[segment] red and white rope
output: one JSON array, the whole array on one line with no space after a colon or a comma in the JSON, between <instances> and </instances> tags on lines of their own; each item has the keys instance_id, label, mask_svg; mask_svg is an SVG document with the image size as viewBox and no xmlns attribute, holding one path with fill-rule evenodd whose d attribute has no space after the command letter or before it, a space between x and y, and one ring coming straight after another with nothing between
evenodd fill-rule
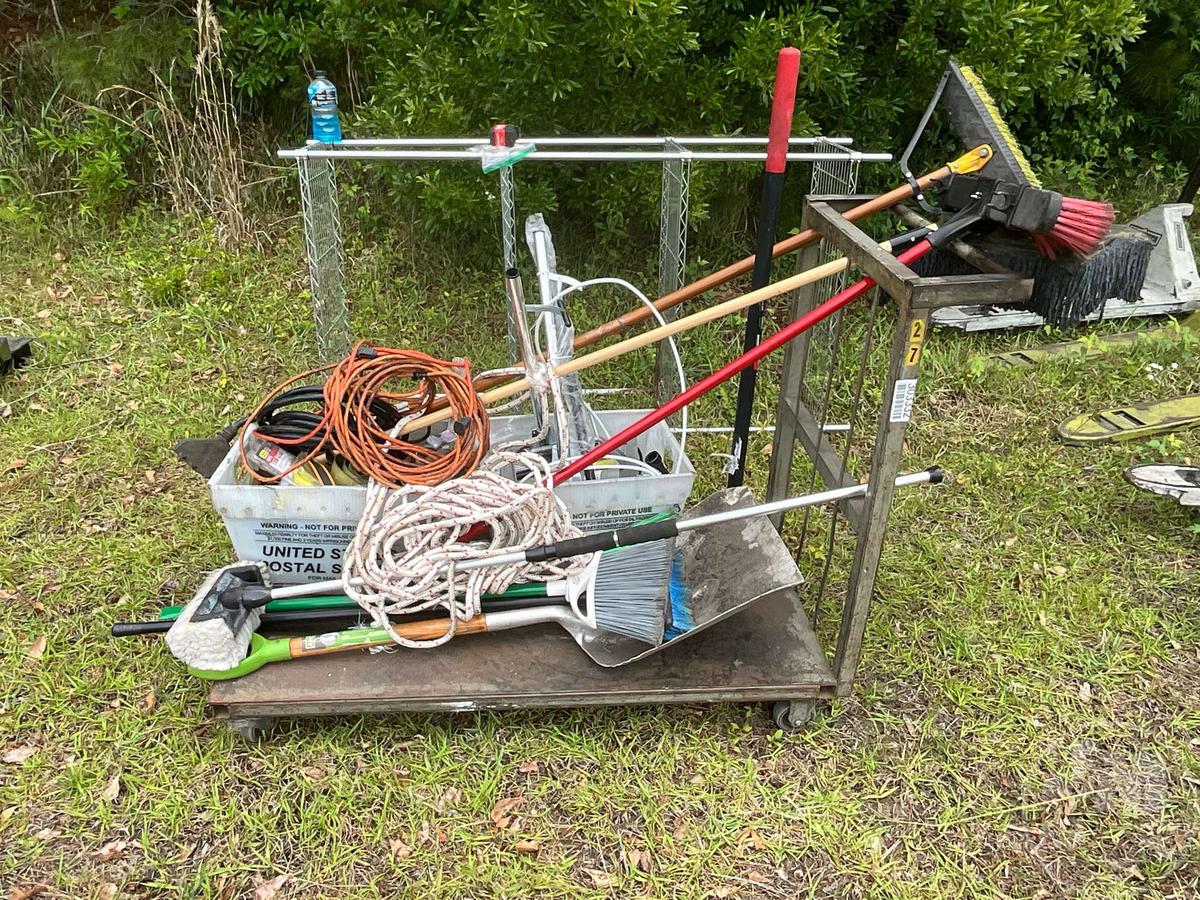
<instances>
[{"instance_id":1,"label":"red and white rope","mask_svg":"<svg viewBox=\"0 0 1200 900\"><path fill-rule=\"evenodd\" d=\"M569 512L552 490L552 473L546 461L535 454L500 451L492 452L473 474L436 485L391 490L373 481L369 486L365 510L347 551L343 573L343 589L400 645L417 648L439 646L455 636L458 623L480 614L482 594L502 592L516 582L544 581L562 578L587 566L589 556L565 563L525 564L457 571L456 564L464 560L529 548L582 534L572 525ZM416 641L400 637L391 626L389 614L436 613L442 609L449 613L447 632L436 640ZM488 526L491 536L487 543L459 541L477 522ZM537 474L533 481L517 482L502 472L527 468Z\"/></svg>"}]
</instances>

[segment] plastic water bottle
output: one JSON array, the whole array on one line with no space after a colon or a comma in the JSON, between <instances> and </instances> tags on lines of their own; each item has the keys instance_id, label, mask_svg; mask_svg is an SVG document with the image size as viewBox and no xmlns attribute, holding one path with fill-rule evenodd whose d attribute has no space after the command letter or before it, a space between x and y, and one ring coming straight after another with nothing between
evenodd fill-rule
<instances>
[{"instance_id":1,"label":"plastic water bottle","mask_svg":"<svg viewBox=\"0 0 1200 900\"><path fill-rule=\"evenodd\" d=\"M342 135L337 104L337 88L329 79L324 71L316 71L307 89L307 96L310 104L313 136L314 140L326 143L341 143Z\"/></svg>"}]
</instances>

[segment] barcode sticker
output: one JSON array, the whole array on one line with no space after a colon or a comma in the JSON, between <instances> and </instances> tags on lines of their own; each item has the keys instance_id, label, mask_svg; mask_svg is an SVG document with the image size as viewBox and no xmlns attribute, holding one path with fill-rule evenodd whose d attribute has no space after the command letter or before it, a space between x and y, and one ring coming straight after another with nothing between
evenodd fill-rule
<instances>
[{"instance_id":1,"label":"barcode sticker","mask_svg":"<svg viewBox=\"0 0 1200 900\"><path fill-rule=\"evenodd\" d=\"M916 395L917 379L901 379L896 382L891 405L890 420L893 423L910 421L910 419Z\"/></svg>"}]
</instances>

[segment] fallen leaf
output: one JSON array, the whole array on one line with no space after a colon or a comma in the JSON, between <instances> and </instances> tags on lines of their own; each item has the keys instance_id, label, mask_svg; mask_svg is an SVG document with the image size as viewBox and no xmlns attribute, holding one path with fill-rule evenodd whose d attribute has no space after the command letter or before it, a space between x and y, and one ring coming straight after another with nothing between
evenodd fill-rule
<instances>
[{"instance_id":1,"label":"fallen leaf","mask_svg":"<svg viewBox=\"0 0 1200 900\"><path fill-rule=\"evenodd\" d=\"M689 784L695 785L699 785L703 784L705 780L703 776L698 774L693 776L689 779Z\"/></svg>"},{"instance_id":2,"label":"fallen leaf","mask_svg":"<svg viewBox=\"0 0 1200 900\"><path fill-rule=\"evenodd\" d=\"M8 463L3 470L0 470L0 474L7 474L24 468L28 465L28 460L24 458L17 458Z\"/></svg>"},{"instance_id":3,"label":"fallen leaf","mask_svg":"<svg viewBox=\"0 0 1200 900\"><path fill-rule=\"evenodd\" d=\"M720 900L735 896L737 892L737 889L732 887L722 887L714 889L711 893L711 896Z\"/></svg>"},{"instance_id":4,"label":"fallen leaf","mask_svg":"<svg viewBox=\"0 0 1200 900\"><path fill-rule=\"evenodd\" d=\"M648 851L644 850L631 850L626 853L626 861L631 872L639 870L645 872L651 872L651 857Z\"/></svg>"},{"instance_id":5,"label":"fallen leaf","mask_svg":"<svg viewBox=\"0 0 1200 900\"><path fill-rule=\"evenodd\" d=\"M495 827L499 830L507 828L511 820L509 813L524 801L524 797L519 795L512 797L499 800L495 805L490 815Z\"/></svg>"},{"instance_id":6,"label":"fallen leaf","mask_svg":"<svg viewBox=\"0 0 1200 900\"><path fill-rule=\"evenodd\" d=\"M756 851L761 852L766 846L758 832L752 826L748 826L739 834L738 845L739 849L743 850L750 848Z\"/></svg>"},{"instance_id":7,"label":"fallen leaf","mask_svg":"<svg viewBox=\"0 0 1200 900\"><path fill-rule=\"evenodd\" d=\"M586 867L583 871L597 888L605 888L610 887L614 884L616 880L614 876L601 870Z\"/></svg>"},{"instance_id":8,"label":"fallen leaf","mask_svg":"<svg viewBox=\"0 0 1200 900\"><path fill-rule=\"evenodd\" d=\"M1061 565L1055 565L1050 567L1048 571L1052 574L1057 576L1061 576L1067 574L1067 568Z\"/></svg>"},{"instance_id":9,"label":"fallen leaf","mask_svg":"<svg viewBox=\"0 0 1200 900\"><path fill-rule=\"evenodd\" d=\"M31 900L51 890L51 885L39 882L26 886L13 888L8 895L8 900Z\"/></svg>"},{"instance_id":10,"label":"fallen leaf","mask_svg":"<svg viewBox=\"0 0 1200 900\"><path fill-rule=\"evenodd\" d=\"M5 402L0 402L0 418L9 418L12 414L12 408L10 404Z\"/></svg>"},{"instance_id":11,"label":"fallen leaf","mask_svg":"<svg viewBox=\"0 0 1200 900\"><path fill-rule=\"evenodd\" d=\"M155 691L151 689L144 698L142 704L142 711L148 714L153 712L157 705L157 697Z\"/></svg>"},{"instance_id":12,"label":"fallen leaf","mask_svg":"<svg viewBox=\"0 0 1200 900\"><path fill-rule=\"evenodd\" d=\"M119 772L111 778L101 795L104 800L111 803L116 801L120 795L122 786Z\"/></svg>"},{"instance_id":13,"label":"fallen leaf","mask_svg":"<svg viewBox=\"0 0 1200 900\"><path fill-rule=\"evenodd\" d=\"M155 471L152 469L146 469L144 472L144 476L147 483L155 486L157 478Z\"/></svg>"},{"instance_id":14,"label":"fallen leaf","mask_svg":"<svg viewBox=\"0 0 1200 900\"><path fill-rule=\"evenodd\" d=\"M120 363L114 362L107 367L112 374L117 375L121 374L124 370L124 366Z\"/></svg>"},{"instance_id":15,"label":"fallen leaf","mask_svg":"<svg viewBox=\"0 0 1200 900\"><path fill-rule=\"evenodd\" d=\"M6 752L3 757L3 762L9 764L22 764L36 753L36 748L27 745L14 748Z\"/></svg>"},{"instance_id":16,"label":"fallen leaf","mask_svg":"<svg viewBox=\"0 0 1200 900\"><path fill-rule=\"evenodd\" d=\"M687 821L681 818L677 823L672 833L673 838L677 841L682 841L687 837Z\"/></svg>"},{"instance_id":17,"label":"fallen leaf","mask_svg":"<svg viewBox=\"0 0 1200 900\"><path fill-rule=\"evenodd\" d=\"M301 772L309 781L318 781L324 778L327 774L326 770L318 766L307 766L301 768Z\"/></svg>"},{"instance_id":18,"label":"fallen leaf","mask_svg":"<svg viewBox=\"0 0 1200 900\"><path fill-rule=\"evenodd\" d=\"M434 809L437 814L442 815L453 808L462 798L461 791L454 787L448 787L435 804Z\"/></svg>"},{"instance_id":19,"label":"fallen leaf","mask_svg":"<svg viewBox=\"0 0 1200 900\"><path fill-rule=\"evenodd\" d=\"M274 900L279 891L290 877L287 873L268 880L255 879L255 888L253 896L254 900Z\"/></svg>"},{"instance_id":20,"label":"fallen leaf","mask_svg":"<svg viewBox=\"0 0 1200 900\"><path fill-rule=\"evenodd\" d=\"M99 890L99 895L102 900L113 900L118 894L118 888L116 884L109 882L102 884Z\"/></svg>"},{"instance_id":21,"label":"fallen leaf","mask_svg":"<svg viewBox=\"0 0 1200 900\"><path fill-rule=\"evenodd\" d=\"M109 862L122 856L128 846L129 842L125 840L115 840L105 844L97 851L92 855L101 862Z\"/></svg>"},{"instance_id":22,"label":"fallen leaf","mask_svg":"<svg viewBox=\"0 0 1200 900\"><path fill-rule=\"evenodd\" d=\"M430 822L423 822L418 835L421 845L442 844L447 840L446 832L440 827L434 828Z\"/></svg>"},{"instance_id":23,"label":"fallen leaf","mask_svg":"<svg viewBox=\"0 0 1200 900\"><path fill-rule=\"evenodd\" d=\"M394 839L389 842L389 853L398 860L402 860L407 858L411 855L413 851L411 847L401 840Z\"/></svg>"},{"instance_id":24,"label":"fallen leaf","mask_svg":"<svg viewBox=\"0 0 1200 900\"><path fill-rule=\"evenodd\" d=\"M40 634L34 641L26 651L26 658L35 661L41 659L47 647L47 639L45 634Z\"/></svg>"},{"instance_id":25,"label":"fallen leaf","mask_svg":"<svg viewBox=\"0 0 1200 900\"><path fill-rule=\"evenodd\" d=\"M52 316L52 311L46 308L35 313L35 317L44 321L50 319ZM48 286L47 291L51 296L55 296L54 288Z\"/></svg>"},{"instance_id":26,"label":"fallen leaf","mask_svg":"<svg viewBox=\"0 0 1200 900\"><path fill-rule=\"evenodd\" d=\"M195 842L183 847L176 858L176 862L185 862L191 859L198 849L199 843Z\"/></svg>"},{"instance_id":27,"label":"fallen leaf","mask_svg":"<svg viewBox=\"0 0 1200 900\"><path fill-rule=\"evenodd\" d=\"M540 849L540 842L536 840L528 839L517 842L513 847L517 852L531 854L537 854Z\"/></svg>"},{"instance_id":28,"label":"fallen leaf","mask_svg":"<svg viewBox=\"0 0 1200 900\"><path fill-rule=\"evenodd\" d=\"M518 772L524 774L540 774L540 766L538 762L534 760L530 760L521 763L518 767Z\"/></svg>"},{"instance_id":29,"label":"fallen leaf","mask_svg":"<svg viewBox=\"0 0 1200 900\"><path fill-rule=\"evenodd\" d=\"M62 834L61 830L46 827L35 833L34 837L39 840L44 841L50 841Z\"/></svg>"}]
</instances>

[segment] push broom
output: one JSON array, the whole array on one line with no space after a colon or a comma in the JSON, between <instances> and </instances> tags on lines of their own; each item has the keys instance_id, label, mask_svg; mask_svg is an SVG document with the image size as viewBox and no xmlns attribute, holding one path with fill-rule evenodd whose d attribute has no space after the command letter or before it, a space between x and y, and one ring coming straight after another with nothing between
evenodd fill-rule
<instances>
[{"instance_id":1,"label":"push broom","mask_svg":"<svg viewBox=\"0 0 1200 900\"><path fill-rule=\"evenodd\" d=\"M674 539L682 533L721 524L849 499L866 494L871 485L867 483L686 519L657 521L610 532L596 533L524 550L486 557L487 565L543 561L601 552L601 556L629 554L639 549L656 548L655 558L671 559L674 555ZM236 663L220 668L188 667L192 674L207 680L225 680L244 676L272 662L395 644L388 630L379 627L354 629L305 637L266 639L255 633L249 636L249 650ZM573 607L548 605L516 610L488 611L457 624L458 634L492 632L555 622L569 629L580 624L593 631L612 630L592 624ZM638 639L656 645L687 632L693 626L690 600L681 585L671 593L669 616L660 600L656 624L659 630L654 640ZM446 618L400 623L391 626L403 636L416 640L440 637L447 631ZM897 477L896 487L941 483L944 477L940 469L933 468ZM298 591L337 589L340 581L281 588L271 593L296 596ZM626 604L625 611L632 605L642 617L650 604ZM595 616L601 622L608 613Z\"/></svg>"},{"instance_id":2,"label":"push broom","mask_svg":"<svg viewBox=\"0 0 1200 900\"><path fill-rule=\"evenodd\" d=\"M1135 303L1140 297L1155 240L1144 232L1128 225L1114 228L1111 210L1101 216L1092 202L1064 198L1056 215L1064 240L1048 236L1029 241L1000 227L987 234L973 235L965 245L973 253L963 254L964 245L950 246L925 258L915 269L922 276L974 274L979 268L977 256L982 252L990 263L1034 280L1028 307L1054 326L1074 325L1114 297ZM1000 115L997 106L976 72L950 60L915 133L902 156L901 165L905 165L938 103L943 105L954 131L964 140L995 140L996 151L985 172L1012 186L1024 185L1036 191L1042 188L1036 174ZM942 179L938 184L943 208L954 209L945 198L950 179ZM1081 240L1072 244L1076 232Z\"/></svg>"}]
</instances>

